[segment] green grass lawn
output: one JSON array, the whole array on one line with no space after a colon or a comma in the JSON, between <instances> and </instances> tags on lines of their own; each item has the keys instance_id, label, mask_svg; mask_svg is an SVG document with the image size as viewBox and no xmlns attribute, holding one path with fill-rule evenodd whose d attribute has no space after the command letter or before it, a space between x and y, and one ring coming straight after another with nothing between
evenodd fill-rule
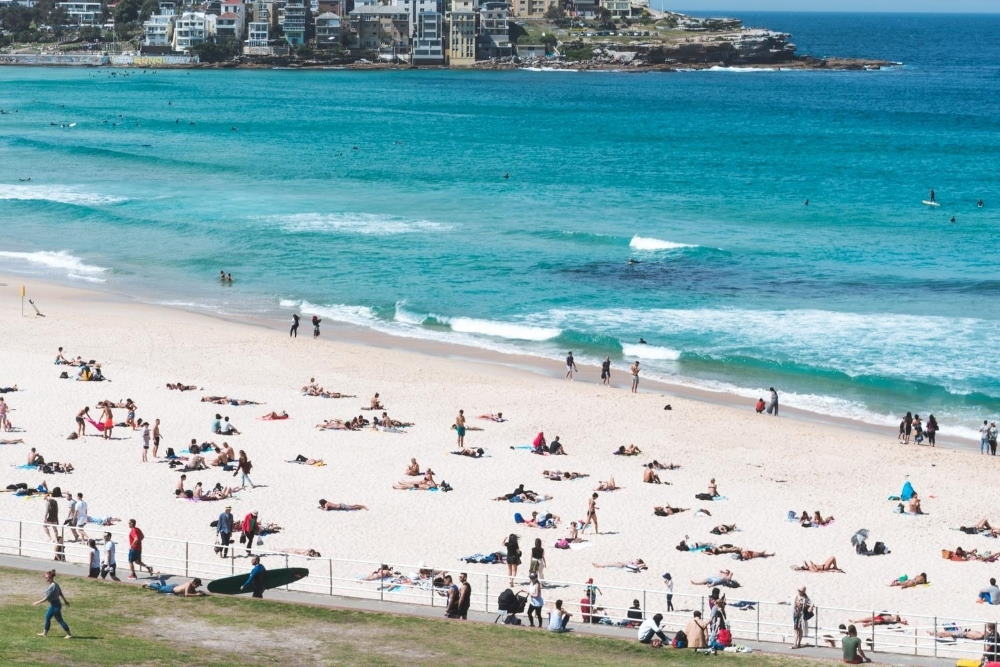
<instances>
[{"instance_id":1,"label":"green grass lawn","mask_svg":"<svg viewBox=\"0 0 1000 667\"><path fill-rule=\"evenodd\" d=\"M137 587L63 576L57 578L70 602L63 613L75 637L67 641L56 624L45 639L35 635L41 628L45 605L31 606L46 587L41 573L0 568L0 665L89 665L128 664L132 665L335 664L394 665L404 664L607 665L687 664L693 663L808 666L808 661L759 654L706 657L689 651L653 650L634 642L577 635L557 635L531 629L324 608L221 596L187 599L147 592Z\"/></svg>"}]
</instances>

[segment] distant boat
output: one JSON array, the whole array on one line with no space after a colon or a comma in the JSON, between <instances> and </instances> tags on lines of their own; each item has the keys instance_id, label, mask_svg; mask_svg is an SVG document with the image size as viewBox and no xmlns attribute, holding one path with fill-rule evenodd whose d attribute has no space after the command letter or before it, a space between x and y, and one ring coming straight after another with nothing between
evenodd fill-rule
<instances>
[{"instance_id":1,"label":"distant boat","mask_svg":"<svg viewBox=\"0 0 1000 667\"><path fill-rule=\"evenodd\" d=\"M939 207L940 205L938 202L929 200L923 200L922 203L924 205L934 207Z\"/></svg>"}]
</instances>

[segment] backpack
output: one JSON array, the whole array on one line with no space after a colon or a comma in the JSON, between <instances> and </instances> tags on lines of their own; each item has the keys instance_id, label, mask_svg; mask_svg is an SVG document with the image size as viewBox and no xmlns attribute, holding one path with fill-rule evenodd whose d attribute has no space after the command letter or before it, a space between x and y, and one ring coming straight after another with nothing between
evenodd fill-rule
<instances>
[{"instance_id":1,"label":"backpack","mask_svg":"<svg viewBox=\"0 0 1000 667\"><path fill-rule=\"evenodd\" d=\"M724 647L729 647L732 643L732 636L731 631L725 628L719 630L716 638L716 642Z\"/></svg>"},{"instance_id":2,"label":"backpack","mask_svg":"<svg viewBox=\"0 0 1000 667\"><path fill-rule=\"evenodd\" d=\"M675 635L672 641L672 647L680 649L687 648L687 638L685 633L683 630L679 630Z\"/></svg>"},{"instance_id":3,"label":"backpack","mask_svg":"<svg viewBox=\"0 0 1000 667\"><path fill-rule=\"evenodd\" d=\"M524 523L524 521L523 517L521 513L515 513L513 518L515 523L518 524Z\"/></svg>"},{"instance_id":4,"label":"backpack","mask_svg":"<svg viewBox=\"0 0 1000 667\"><path fill-rule=\"evenodd\" d=\"M874 546L872 550L872 555L883 555L888 552L885 545L882 541L877 541Z\"/></svg>"}]
</instances>

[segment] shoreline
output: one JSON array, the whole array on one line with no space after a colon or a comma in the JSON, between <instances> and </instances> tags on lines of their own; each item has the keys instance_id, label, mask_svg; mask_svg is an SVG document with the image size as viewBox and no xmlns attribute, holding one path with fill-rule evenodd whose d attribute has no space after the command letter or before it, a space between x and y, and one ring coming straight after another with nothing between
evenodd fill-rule
<instances>
[{"instance_id":1,"label":"shoreline","mask_svg":"<svg viewBox=\"0 0 1000 667\"><path fill-rule=\"evenodd\" d=\"M334 336L321 336L320 342L331 344L342 342L361 348L397 349L429 357L471 362L527 373L533 376L559 380L563 373L562 360L525 353L509 353L456 343L397 335L341 321L324 319L323 332L335 332ZM62 282L49 278L32 281L44 288L67 289L75 291L98 303L102 301L124 304L140 304L145 307L206 317L233 324L267 329L276 332L286 331L286 325L277 319L277 312L284 311L291 312L296 309L274 306L275 317L218 312L146 300L140 295L110 288L80 286L70 281ZM641 377L639 393L658 393L665 396L743 410L752 410L752 399L733 393L702 388L681 383ZM809 423L845 428L894 440L895 428L781 404L781 416ZM938 448L977 453L978 442L958 436L939 436ZM599 365L578 363L580 374L588 379L573 379L574 384L592 385L602 390ZM612 368L613 382L624 377L626 384L612 384L610 388L628 392L628 367ZM26 277L8 273L0 273L0 285L25 283Z\"/></svg>"}]
</instances>

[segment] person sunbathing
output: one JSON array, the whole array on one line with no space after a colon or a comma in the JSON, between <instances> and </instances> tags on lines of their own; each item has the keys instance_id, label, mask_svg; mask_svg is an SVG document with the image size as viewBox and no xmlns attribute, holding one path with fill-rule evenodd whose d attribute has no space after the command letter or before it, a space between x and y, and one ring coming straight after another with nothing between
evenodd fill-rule
<instances>
[{"instance_id":1,"label":"person sunbathing","mask_svg":"<svg viewBox=\"0 0 1000 667\"><path fill-rule=\"evenodd\" d=\"M15 439L0 439L0 445L22 444L26 441L22 438Z\"/></svg>"},{"instance_id":2,"label":"person sunbathing","mask_svg":"<svg viewBox=\"0 0 1000 667\"><path fill-rule=\"evenodd\" d=\"M357 396L345 394L335 391L328 391L320 387L303 387L303 394L307 396L337 399L346 398L352 398Z\"/></svg>"},{"instance_id":3,"label":"person sunbathing","mask_svg":"<svg viewBox=\"0 0 1000 667\"><path fill-rule=\"evenodd\" d=\"M202 489L202 483L198 482L193 492L193 496L195 500L204 501L213 501L231 498L234 492L240 490L240 487L222 487L222 485L217 483L213 490L205 494Z\"/></svg>"},{"instance_id":4,"label":"person sunbathing","mask_svg":"<svg viewBox=\"0 0 1000 667\"><path fill-rule=\"evenodd\" d=\"M334 503L321 498L319 501L319 509L327 511L350 511L367 510L369 509L366 505L354 504Z\"/></svg>"},{"instance_id":5,"label":"person sunbathing","mask_svg":"<svg viewBox=\"0 0 1000 667\"><path fill-rule=\"evenodd\" d=\"M682 512L687 511L691 508L677 508L673 507L668 504L664 506L654 506L654 515L659 516L670 516Z\"/></svg>"},{"instance_id":6,"label":"person sunbathing","mask_svg":"<svg viewBox=\"0 0 1000 667\"><path fill-rule=\"evenodd\" d=\"M621 488L616 483L613 476L607 481L599 481L598 487L595 488L596 491L613 491L617 490Z\"/></svg>"},{"instance_id":7,"label":"person sunbathing","mask_svg":"<svg viewBox=\"0 0 1000 667\"><path fill-rule=\"evenodd\" d=\"M892 587L909 588L928 583L928 579L926 573L921 572L917 577L910 578L905 575L894 580L888 584Z\"/></svg>"},{"instance_id":8,"label":"person sunbathing","mask_svg":"<svg viewBox=\"0 0 1000 667\"><path fill-rule=\"evenodd\" d=\"M309 548L307 549L286 549L278 550L282 553L285 553L298 555L303 556L310 558L321 558L321 553L314 549Z\"/></svg>"},{"instance_id":9,"label":"person sunbathing","mask_svg":"<svg viewBox=\"0 0 1000 667\"><path fill-rule=\"evenodd\" d=\"M736 524L725 525L727 524L722 524L717 526L710 530L711 533L717 535L727 534L736 530Z\"/></svg>"},{"instance_id":10,"label":"person sunbathing","mask_svg":"<svg viewBox=\"0 0 1000 667\"><path fill-rule=\"evenodd\" d=\"M0 387L0 394L20 391L16 384L12 386L4 386Z\"/></svg>"},{"instance_id":11,"label":"person sunbathing","mask_svg":"<svg viewBox=\"0 0 1000 667\"><path fill-rule=\"evenodd\" d=\"M640 557L627 562L615 562L602 564L596 563L592 563L593 567L598 568L617 568L626 569L632 572L640 572L648 569L648 567Z\"/></svg>"},{"instance_id":12,"label":"person sunbathing","mask_svg":"<svg viewBox=\"0 0 1000 667\"><path fill-rule=\"evenodd\" d=\"M953 561L964 561L973 560L979 558L976 548L970 551L965 550L958 545L947 558Z\"/></svg>"},{"instance_id":13,"label":"person sunbathing","mask_svg":"<svg viewBox=\"0 0 1000 667\"><path fill-rule=\"evenodd\" d=\"M691 580L691 585L705 585L709 586L730 585L734 583L733 574L729 569L719 571L719 576L711 576L699 581Z\"/></svg>"},{"instance_id":14,"label":"person sunbathing","mask_svg":"<svg viewBox=\"0 0 1000 667\"><path fill-rule=\"evenodd\" d=\"M665 465L661 463L654 459L654 460L646 465L646 467L656 470L675 470L681 467L672 463Z\"/></svg>"},{"instance_id":15,"label":"person sunbathing","mask_svg":"<svg viewBox=\"0 0 1000 667\"><path fill-rule=\"evenodd\" d=\"M189 457L185 465L178 470L181 472L185 472L203 470L208 468L204 458L201 454L196 454Z\"/></svg>"},{"instance_id":16,"label":"person sunbathing","mask_svg":"<svg viewBox=\"0 0 1000 667\"><path fill-rule=\"evenodd\" d=\"M627 447L623 445L613 452L614 455L627 456L635 456L640 454L643 452L633 444L627 445Z\"/></svg>"},{"instance_id":17,"label":"person sunbathing","mask_svg":"<svg viewBox=\"0 0 1000 667\"><path fill-rule=\"evenodd\" d=\"M484 448L469 449L471 448L463 448L463 449L450 452L453 454L465 456L473 458L480 458L484 456L485 452Z\"/></svg>"},{"instance_id":18,"label":"person sunbathing","mask_svg":"<svg viewBox=\"0 0 1000 667\"><path fill-rule=\"evenodd\" d=\"M687 540L691 538L686 535L678 544L675 549L679 551L698 551L710 549L714 546L712 543L702 543L696 542L688 544Z\"/></svg>"},{"instance_id":19,"label":"person sunbathing","mask_svg":"<svg viewBox=\"0 0 1000 667\"><path fill-rule=\"evenodd\" d=\"M371 410L382 410L386 409L380 400L380 395L377 391L373 396L370 401L369 408Z\"/></svg>"},{"instance_id":20,"label":"person sunbathing","mask_svg":"<svg viewBox=\"0 0 1000 667\"><path fill-rule=\"evenodd\" d=\"M876 615L855 620L850 620L849 623L859 623L866 627L882 625L889 625L902 624L907 626L908 622L897 614L895 615L884 612Z\"/></svg>"},{"instance_id":21,"label":"person sunbathing","mask_svg":"<svg viewBox=\"0 0 1000 667\"><path fill-rule=\"evenodd\" d=\"M523 482L512 492L508 494L503 495L494 499L496 501L509 501L514 497L522 495L526 493ZM533 493L528 491L527 493Z\"/></svg>"},{"instance_id":22,"label":"person sunbathing","mask_svg":"<svg viewBox=\"0 0 1000 667\"><path fill-rule=\"evenodd\" d=\"M767 558L772 557L776 554L762 551L755 551L744 549L739 552L737 559L743 561L758 558Z\"/></svg>"},{"instance_id":23,"label":"person sunbathing","mask_svg":"<svg viewBox=\"0 0 1000 667\"><path fill-rule=\"evenodd\" d=\"M63 463L56 461L52 461L41 464L40 469L44 474L61 473L67 474L72 473L75 469L71 463Z\"/></svg>"},{"instance_id":24,"label":"person sunbathing","mask_svg":"<svg viewBox=\"0 0 1000 667\"><path fill-rule=\"evenodd\" d=\"M844 571L838 567L836 557L832 556L821 564L817 564L811 561L804 561L802 565L794 566L791 568L797 571L820 572L833 572L844 573Z\"/></svg>"},{"instance_id":25,"label":"person sunbathing","mask_svg":"<svg viewBox=\"0 0 1000 667\"><path fill-rule=\"evenodd\" d=\"M815 511L811 520L812 524L815 526L826 526L834 520L834 517L830 516L823 518L819 511Z\"/></svg>"},{"instance_id":26,"label":"person sunbathing","mask_svg":"<svg viewBox=\"0 0 1000 667\"><path fill-rule=\"evenodd\" d=\"M553 471L546 470L542 472L543 477L553 481L571 480L586 477L589 475L574 472L565 472L557 470Z\"/></svg>"},{"instance_id":27,"label":"person sunbathing","mask_svg":"<svg viewBox=\"0 0 1000 667\"><path fill-rule=\"evenodd\" d=\"M567 542L574 543L579 543L584 541L579 537L578 530L578 522L572 521L570 524L568 534L565 538Z\"/></svg>"},{"instance_id":28,"label":"person sunbathing","mask_svg":"<svg viewBox=\"0 0 1000 667\"><path fill-rule=\"evenodd\" d=\"M378 568L362 579L366 581L371 581L380 580L392 577L399 574L394 568L387 564L381 564Z\"/></svg>"},{"instance_id":29,"label":"person sunbathing","mask_svg":"<svg viewBox=\"0 0 1000 667\"><path fill-rule=\"evenodd\" d=\"M279 413L273 411L259 418L265 420L284 420L289 418L289 416L285 410Z\"/></svg>"},{"instance_id":30,"label":"person sunbathing","mask_svg":"<svg viewBox=\"0 0 1000 667\"><path fill-rule=\"evenodd\" d=\"M381 417L375 417L372 421L373 430L379 427L383 429L394 428L407 428L413 426L414 422L403 422L398 420L390 419L386 412L383 411Z\"/></svg>"},{"instance_id":31,"label":"person sunbathing","mask_svg":"<svg viewBox=\"0 0 1000 667\"><path fill-rule=\"evenodd\" d=\"M976 631L966 628L953 628L935 632L928 630L928 634L941 638L966 639L979 641L985 638L985 632L981 631Z\"/></svg>"},{"instance_id":32,"label":"person sunbathing","mask_svg":"<svg viewBox=\"0 0 1000 667\"><path fill-rule=\"evenodd\" d=\"M517 494L507 499L510 502L519 503L539 503L552 499L553 497L549 495L540 495L532 491L524 491L523 493ZM495 500L503 500L503 498L498 498Z\"/></svg>"},{"instance_id":33,"label":"person sunbathing","mask_svg":"<svg viewBox=\"0 0 1000 667\"><path fill-rule=\"evenodd\" d=\"M434 479L434 473L432 469L428 468L421 480L417 481L403 480L393 485L393 489L402 490L416 489L427 490L433 488L437 488L438 484Z\"/></svg>"},{"instance_id":34,"label":"person sunbathing","mask_svg":"<svg viewBox=\"0 0 1000 667\"><path fill-rule=\"evenodd\" d=\"M659 477L653 469L647 467L643 473L643 482L645 483L658 484L662 483Z\"/></svg>"},{"instance_id":35,"label":"person sunbathing","mask_svg":"<svg viewBox=\"0 0 1000 667\"><path fill-rule=\"evenodd\" d=\"M1000 534L1000 530L992 527L987 518L983 518L974 526L961 526L958 530L968 534L982 534L989 537L996 537Z\"/></svg>"},{"instance_id":36,"label":"person sunbathing","mask_svg":"<svg viewBox=\"0 0 1000 667\"><path fill-rule=\"evenodd\" d=\"M488 420L495 422L500 423L507 421L503 416L502 412L498 412L494 414L494 413L479 415L478 418Z\"/></svg>"},{"instance_id":37,"label":"person sunbathing","mask_svg":"<svg viewBox=\"0 0 1000 667\"><path fill-rule=\"evenodd\" d=\"M196 390L199 388L195 385L186 385L182 383L167 383L166 386L169 390L188 391L192 390Z\"/></svg>"},{"instance_id":38,"label":"person sunbathing","mask_svg":"<svg viewBox=\"0 0 1000 667\"><path fill-rule=\"evenodd\" d=\"M295 459L289 462L298 464L318 466L322 466L326 465L324 459L316 459L307 457L303 455L298 454Z\"/></svg>"},{"instance_id":39,"label":"person sunbathing","mask_svg":"<svg viewBox=\"0 0 1000 667\"><path fill-rule=\"evenodd\" d=\"M259 402L243 399L235 399L225 396L206 396L201 398L201 402L207 402L217 404L236 406L251 405L259 405Z\"/></svg>"},{"instance_id":40,"label":"person sunbathing","mask_svg":"<svg viewBox=\"0 0 1000 667\"><path fill-rule=\"evenodd\" d=\"M160 593L176 595L182 597L200 597L207 596L207 593L197 590L202 584L201 579L196 578L184 584L173 585L166 583L166 577L160 576L159 581L146 584L142 587Z\"/></svg>"},{"instance_id":41,"label":"person sunbathing","mask_svg":"<svg viewBox=\"0 0 1000 667\"><path fill-rule=\"evenodd\" d=\"M704 554L711 555L738 554L742 552L742 548L731 544L721 544L723 545L710 546L703 550Z\"/></svg>"}]
</instances>

